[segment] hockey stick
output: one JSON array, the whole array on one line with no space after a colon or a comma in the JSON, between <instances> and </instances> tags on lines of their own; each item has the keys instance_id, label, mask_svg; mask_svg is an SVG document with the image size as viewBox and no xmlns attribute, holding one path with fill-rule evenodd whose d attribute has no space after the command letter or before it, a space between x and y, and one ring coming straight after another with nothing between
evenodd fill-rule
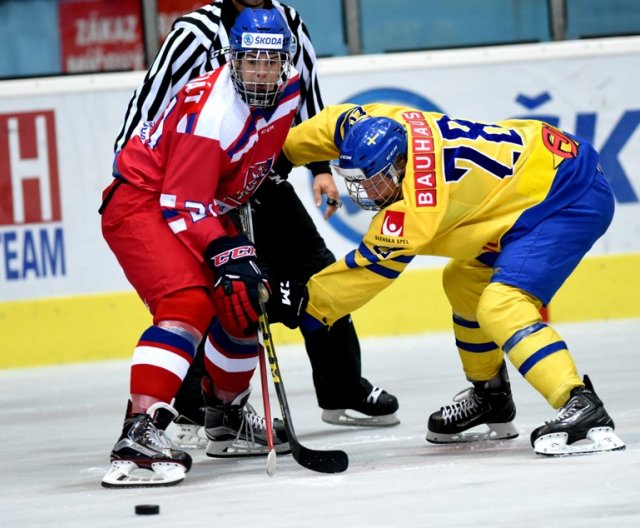
<instances>
[{"instance_id":1,"label":"hockey stick","mask_svg":"<svg viewBox=\"0 0 640 528\"><path fill-rule=\"evenodd\" d=\"M265 420L265 428L269 452L267 458L267 467L266 472L271 477L275 473L277 461L273 438L273 424L271 416L271 409L264 348L262 341L260 332L258 332L258 337L259 345L258 350L260 373L261 387ZM251 213L250 204L247 203L241 207L239 216L242 229L248 236L251 241L254 241L253 227Z\"/></svg>"},{"instance_id":2,"label":"hockey stick","mask_svg":"<svg viewBox=\"0 0 640 528\"><path fill-rule=\"evenodd\" d=\"M313 450L302 445L295 434L290 411L270 331L265 305L269 297L265 286L260 291L260 304L261 312L259 318L259 340L267 355L269 361L271 373L283 420L285 429L293 457L299 464L313 471L325 473L337 473L344 472L348 466L348 455L342 450ZM246 204L241 207L241 217L243 221L243 225L249 237L253 241L253 229L250 206Z\"/></svg>"},{"instance_id":3,"label":"hockey stick","mask_svg":"<svg viewBox=\"0 0 640 528\"><path fill-rule=\"evenodd\" d=\"M271 372L283 419L286 432L294 459L301 465L311 470L324 473L337 473L345 471L348 466L348 455L342 450L313 450L302 445L296 436L291 419L291 415L274 347L269 328L269 323L264 308L264 304L261 300L262 313L259 318L260 332L271 368Z\"/></svg>"},{"instance_id":4,"label":"hockey stick","mask_svg":"<svg viewBox=\"0 0 640 528\"><path fill-rule=\"evenodd\" d=\"M271 416L271 410L268 384L264 349L264 345L259 345L259 358L261 385L264 410L265 414L265 424L269 453L267 457L267 469L266 471L269 476L273 476L276 469L276 453L273 440L273 424Z\"/></svg>"}]
</instances>

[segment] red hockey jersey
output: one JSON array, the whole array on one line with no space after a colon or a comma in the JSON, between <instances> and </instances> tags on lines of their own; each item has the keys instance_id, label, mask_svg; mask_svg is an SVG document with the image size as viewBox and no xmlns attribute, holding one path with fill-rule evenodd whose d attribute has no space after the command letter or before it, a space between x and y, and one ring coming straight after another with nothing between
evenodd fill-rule
<instances>
[{"instance_id":1,"label":"red hockey jersey","mask_svg":"<svg viewBox=\"0 0 640 528\"><path fill-rule=\"evenodd\" d=\"M210 241L226 234L219 217L248 200L267 176L281 150L299 104L299 75L294 71L277 105L267 109L250 108L240 97L234 89L228 64L189 82L169 104L160 119L150 126L144 126L117 155L114 167L114 176L140 189L157 193L162 213L170 228L199 260Z\"/></svg>"}]
</instances>

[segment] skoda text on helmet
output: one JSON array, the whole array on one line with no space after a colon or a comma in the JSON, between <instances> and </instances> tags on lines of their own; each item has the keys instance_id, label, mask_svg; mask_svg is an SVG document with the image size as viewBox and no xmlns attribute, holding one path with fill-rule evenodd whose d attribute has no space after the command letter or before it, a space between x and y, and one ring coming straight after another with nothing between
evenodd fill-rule
<instances>
[{"instance_id":1,"label":"skoda text on helmet","mask_svg":"<svg viewBox=\"0 0 640 528\"><path fill-rule=\"evenodd\" d=\"M230 32L231 66L231 74L236 91L249 106L263 108L274 106L285 88L290 75L291 63L290 49L291 43L291 33L280 13L275 9L252 9L246 8L239 14Z\"/></svg>"},{"instance_id":2,"label":"skoda text on helmet","mask_svg":"<svg viewBox=\"0 0 640 528\"><path fill-rule=\"evenodd\" d=\"M341 147L338 165L334 167L337 173L344 178L349 195L357 205L366 210L379 210L401 198L401 181L404 175L407 157L407 132L401 124L390 118L369 116L358 119L346 133Z\"/></svg>"}]
</instances>

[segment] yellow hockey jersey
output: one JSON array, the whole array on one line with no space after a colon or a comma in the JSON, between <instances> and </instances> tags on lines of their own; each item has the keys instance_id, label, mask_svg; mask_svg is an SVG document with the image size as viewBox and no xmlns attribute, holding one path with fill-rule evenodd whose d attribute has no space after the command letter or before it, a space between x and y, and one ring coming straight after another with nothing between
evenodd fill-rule
<instances>
[{"instance_id":1,"label":"yellow hockey jersey","mask_svg":"<svg viewBox=\"0 0 640 528\"><path fill-rule=\"evenodd\" d=\"M291 129L284 147L285 155L297 166L314 161L337 159L342 139L352 124L365 115L390 117L401 123L407 131L408 157L406 172L402 182L403 198L380 211L373 219L359 247L334 264L313 276L308 283L309 296L308 314L325 324L330 324L363 305L391 283L405 268L415 255L433 255L464 259L477 257L488 252L499 252L503 238L517 224L517 230L524 230L573 201L586 191L595 174L599 156L590 145L541 121L531 120L510 120L493 123L482 123L409 108L382 104L362 105L345 104L328 107L314 117Z\"/></svg>"}]
</instances>

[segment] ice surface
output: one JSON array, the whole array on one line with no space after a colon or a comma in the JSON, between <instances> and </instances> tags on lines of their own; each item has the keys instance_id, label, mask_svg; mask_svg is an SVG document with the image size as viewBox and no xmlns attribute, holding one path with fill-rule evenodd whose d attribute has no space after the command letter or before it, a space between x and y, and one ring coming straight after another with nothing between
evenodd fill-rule
<instances>
[{"instance_id":1,"label":"ice surface","mask_svg":"<svg viewBox=\"0 0 640 528\"><path fill-rule=\"evenodd\" d=\"M347 428L323 424L315 402L308 360L301 346L278 347L279 360L295 426L300 440L311 448L343 448L350 456L350 468L341 475L316 474L298 466L290 456L278 456L276 474L271 478L266 475L266 459L213 459L194 451L194 467L180 486L153 490L106 490L98 485L108 466L108 454L120 431L128 389L128 361L85 364L23 370L0 371L2 461L0 489L0 527L181 527L185 526L244 527L486 527L639 527L640 521L640 319L556 326L571 348L581 373L588 373L628 447L622 452L558 459L535 457L529 443L529 431L556 413L509 365L521 436L513 441L455 446L436 446L425 442L426 418L466 385L449 333L362 341L364 373L372 382L396 394L400 400L400 426L384 429ZM160 515L139 517L133 513L135 504L160 504ZM259 410L259 380L256 375L253 403Z\"/></svg>"}]
</instances>

